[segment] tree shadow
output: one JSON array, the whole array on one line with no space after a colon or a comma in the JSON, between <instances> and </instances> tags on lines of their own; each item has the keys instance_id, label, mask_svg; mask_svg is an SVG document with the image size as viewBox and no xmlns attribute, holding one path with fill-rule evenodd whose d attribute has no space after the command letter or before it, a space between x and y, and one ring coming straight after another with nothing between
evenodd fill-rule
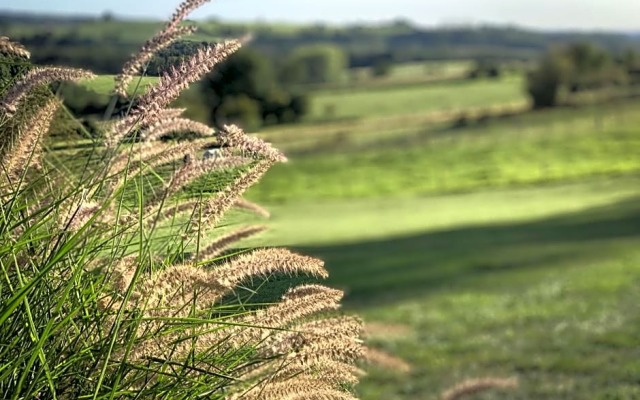
<instances>
[{"instance_id":1,"label":"tree shadow","mask_svg":"<svg viewBox=\"0 0 640 400\"><path fill-rule=\"evenodd\" d=\"M614 204L529 222L462 227L410 236L342 245L294 247L296 251L323 259L331 273L330 285L344 288L348 292L347 303L353 307L371 307L382 303L387 304L456 285L473 283L476 279L485 276L534 270L551 271L555 268L574 266L609 257L617 252L622 239L626 243L640 239L640 197L632 197Z\"/></svg>"}]
</instances>

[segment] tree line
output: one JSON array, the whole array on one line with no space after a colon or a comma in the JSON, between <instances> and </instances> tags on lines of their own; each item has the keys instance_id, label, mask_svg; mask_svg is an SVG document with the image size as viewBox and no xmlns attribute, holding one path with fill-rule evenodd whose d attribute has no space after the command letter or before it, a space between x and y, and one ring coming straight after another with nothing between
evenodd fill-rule
<instances>
[{"instance_id":1,"label":"tree line","mask_svg":"<svg viewBox=\"0 0 640 400\"><path fill-rule=\"evenodd\" d=\"M619 53L630 47L640 48L640 38L618 34L551 33L537 32L511 27L494 27L490 26L427 28L415 26L407 21L399 20L386 25L376 26L357 25L338 27L315 25L281 28L276 25L260 24L236 24L217 21L198 21L199 33L197 39L210 41L225 37L236 37L250 31L256 34L252 46L273 60L282 60L298 49L322 45L330 45L338 47L344 52L348 67L371 67L384 61L399 63L415 61L487 58L503 60L533 60L554 44L566 44L582 41L593 43L612 52ZM127 21L115 20L112 15L97 19L79 18L74 19L10 14L0 14L0 31L32 49L35 63L53 63L87 68L97 72L115 74L124 60L141 45L145 38L157 28L154 22ZM158 73L158 69L150 66L149 73L153 75ZM99 47L101 52L94 51Z\"/></svg>"}]
</instances>

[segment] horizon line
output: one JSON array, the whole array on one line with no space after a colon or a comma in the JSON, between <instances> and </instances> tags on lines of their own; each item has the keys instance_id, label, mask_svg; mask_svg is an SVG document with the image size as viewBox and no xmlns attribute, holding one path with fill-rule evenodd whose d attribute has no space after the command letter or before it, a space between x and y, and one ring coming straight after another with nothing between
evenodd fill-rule
<instances>
[{"instance_id":1,"label":"horizon line","mask_svg":"<svg viewBox=\"0 0 640 400\"><path fill-rule=\"evenodd\" d=\"M445 22L434 24L423 24L406 17L398 16L387 19L342 21L297 21L282 19L263 19L259 18L249 19L231 19L213 15L195 18L190 18L185 21L220 22L230 24L288 25L301 27L316 26L323 26L336 28L388 26L401 23L405 23L414 28L431 29L498 28L507 29L511 28L531 32L569 34L573 33L588 34L616 34L628 36L633 35L640 35L640 29L634 30L620 30L600 28L578 28L572 27L556 28L534 27L516 23L482 22L478 21L460 22ZM73 19L100 20L109 14L115 21L132 22L153 22L162 23L165 19L154 17L148 17L120 14L106 10L100 13L39 12L27 10L16 10L0 8L0 15L13 15L63 19Z\"/></svg>"}]
</instances>

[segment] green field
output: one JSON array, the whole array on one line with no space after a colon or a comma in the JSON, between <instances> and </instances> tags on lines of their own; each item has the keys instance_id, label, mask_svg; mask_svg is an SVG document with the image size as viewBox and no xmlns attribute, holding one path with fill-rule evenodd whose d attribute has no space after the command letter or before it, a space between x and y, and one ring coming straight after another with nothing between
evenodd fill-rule
<instances>
[{"instance_id":1,"label":"green field","mask_svg":"<svg viewBox=\"0 0 640 400\"><path fill-rule=\"evenodd\" d=\"M321 199L375 197L393 195L421 195L448 192L467 191L484 187L501 187L526 184L537 184L578 179L605 174L612 175L635 173L640 171L640 136L636 127L640 124L640 105L636 103L624 104L575 110L552 111L516 117L462 129L423 129L397 137L388 136L362 144L345 140L325 149L320 153L304 153L297 157L293 153L291 163L277 166L252 193L256 199L269 202L298 201L309 199ZM277 144L287 142L274 134L268 138ZM305 130L301 129L298 133L304 135Z\"/></svg>"},{"instance_id":2,"label":"green field","mask_svg":"<svg viewBox=\"0 0 640 400\"><path fill-rule=\"evenodd\" d=\"M383 88L374 87L357 90L344 90L328 91L314 94L310 119L341 118L359 118L373 116L388 116L439 111L460 111L472 107L484 107L500 104L507 104L526 101L523 91L523 82L520 76L509 76L498 80L474 80L425 84L414 84L400 87L394 86Z\"/></svg>"},{"instance_id":3,"label":"green field","mask_svg":"<svg viewBox=\"0 0 640 400\"><path fill-rule=\"evenodd\" d=\"M356 87L363 84L382 87L391 85L423 83L465 78L473 68L475 62L462 60L460 61L431 61L406 63L394 65L386 76L378 77L374 76L372 67L355 68L351 69L349 74L350 78L349 83Z\"/></svg>"},{"instance_id":4,"label":"green field","mask_svg":"<svg viewBox=\"0 0 640 400\"><path fill-rule=\"evenodd\" d=\"M391 374L387 371L373 372L360 389L364 399L433 399L438 392L466 377L488 376L518 376L523 387L517 392L489 398L512 399L587 398L635 398L640 392L636 377L640 363L635 350L640 319L637 308L640 279L640 178L596 179L581 183L422 198L392 198L323 203L306 202L274 208L273 231L258 244L287 245L325 260L332 275L330 283L348 290L348 309L362 313L368 321L409 326L409 336L377 339L376 343L408 360L415 368L411 375Z\"/></svg>"},{"instance_id":5,"label":"green field","mask_svg":"<svg viewBox=\"0 0 640 400\"><path fill-rule=\"evenodd\" d=\"M631 100L581 108L522 113L523 98L520 78L509 77L498 81L457 82L379 89L366 87L353 92L322 92L315 94L316 118L322 119L317 102L336 102L342 119L267 129L261 135L289 152L291 163L277 166L247 196L272 209L271 231L241 245L246 246L285 246L326 260L331 276L329 283L347 291L346 311L362 314L368 321L400 326L406 333L372 338L375 344L409 361L413 367L411 374L372 370L359 389L362 399L414 400L435 399L442 390L466 378L486 376L517 376L522 384L518 392L489 394L480 399L631 399L640 397L640 366L637 333L640 326L640 145L640 102ZM458 113L477 114L466 126L453 127ZM52 152L62 160L81 153L68 148ZM206 179L197 184L195 189L212 190ZM517 113L499 114L512 102ZM477 110L495 110L485 115Z\"/></svg>"},{"instance_id":6,"label":"green field","mask_svg":"<svg viewBox=\"0 0 640 400\"><path fill-rule=\"evenodd\" d=\"M363 399L435 399L442 390L466 378L482 376L517 376L522 384L518 391L479 397L485 399L628 399L640 397L637 331L640 327L640 183L640 104L634 101L576 109L559 110L522 115L459 129L428 126L381 136L372 131L373 139L364 142L349 140L330 148L308 140L306 151L293 154L291 164L276 167L249 196L270 205L273 212L272 231L247 245L285 245L326 260L331 273L330 283L348 291L347 310L361 313L367 320L405 327L409 334L375 339L375 343L409 361L415 369L409 376L374 370L359 389ZM273 142L291 145L288 134L266 133ZM299 127L298 135L321 135L321 127Z\"/></svg>"}]
</instances>

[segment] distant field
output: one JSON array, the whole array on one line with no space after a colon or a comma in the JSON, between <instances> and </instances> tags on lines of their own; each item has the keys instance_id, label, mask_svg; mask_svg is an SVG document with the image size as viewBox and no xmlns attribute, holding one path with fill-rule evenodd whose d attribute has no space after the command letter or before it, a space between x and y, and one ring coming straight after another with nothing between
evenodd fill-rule
<instances>
[{"instance_id":1,"label":"distant field","mask_svg":"<svg viewBox=\"0 0 640 400\"><path fill-rule=\"evenodd\" d=\"M101 95L110 95L114 87L114 75L99 75L98 77L92 80L82 82L80 83L88 89L92 90ZM135 92L142 93L148 85L155 83L159 79L156 77L139 77L133 79L129 86L128 91L131 94Z\"/></svg>"},{"instance_id":2,"label":"distant field","mask_svg":"<svg viewBox=\"0 0 640 400\"><path fill-rule=\"evenodd\" d=\"M402 114L423 113L437 111L461 111L470 107L486 107L526 100L523 88L523 81L521 77L511 76L498 80L487 80L448 82L376 89L364 87L360 89L330 91L314 93L312 100L312 110L308 118L312 120L390 116Z\"/></svg>"},{"instance_id":3,"label":"distant field","mask_svg":"<svg viewBox=\"0 0 640 400\"><path fill-rule=\"evenodd\" d=\"M522 386L515 392L498 392L479 398L497 400L596 399L639 399L640 352L635 351L640 323L640 145L640 101L629 101L581 108L525 113L483 121L470 120L468 126L453 129L453 116L513 104L516 111L525 104L518 79L509 78L501 80L439 84L420 87L319 94L346 107L345 119L272 128L260 134L290 150L291 163L274 167L246 196L267 205L272 211L271 231L241 246L283 246L324 259L331 274L328 284L346 290L346 312L357 312L368 321L399 326L403 335L382 334L373 338L375 344L413 364L412 374L373 370L358 389L363 400L435 400L438 393L466 378L489 376L516 376ZM69 148L54 151L48 156L74 170L88 149L79 149L71 142ZM219 189L220 178L197 181L192 190L211 192ZM453 99L461 109L448 111L443 98ZM164 169L153 178L158 185Z\"/></svg>"},{"instance_id":4,"label":"distant field","mask_svg":"<svg viewBox=\"0 0 640 400\"><path fill-rule=\"evenodd\" d=\"M542 183L606 174L628 174L640 172L640 130L640 103L635 102L575 110L562 110L526 115L464 129L449 129L431 130L427 127L395 138L391 135L386 139L349 150L349 135L317 154L312 151L293 158L290 164L277 166L252 193L256 199L264 201L298 201L302 199L354 198L404 194L411 195L472 190L479 187ZM272 141L279 143L275 133ZM297 133L304 136L304 128Z\"/></svg>"},{"instance_id":5,"label":"distant field","mask_svg":"<svg viewBox=\"0 0 640 400\"><path fill-rule=\"evenodd\" d=\"M398 64L393 66L388 76L380 77L373 76L372 68L355 68L350 71L351 79L351 83L369 84L388 85L406 83L420 83L443 80L461 78L465 77L474 65L474 61L432 61Z\"/></svg>"}]
</instances>

